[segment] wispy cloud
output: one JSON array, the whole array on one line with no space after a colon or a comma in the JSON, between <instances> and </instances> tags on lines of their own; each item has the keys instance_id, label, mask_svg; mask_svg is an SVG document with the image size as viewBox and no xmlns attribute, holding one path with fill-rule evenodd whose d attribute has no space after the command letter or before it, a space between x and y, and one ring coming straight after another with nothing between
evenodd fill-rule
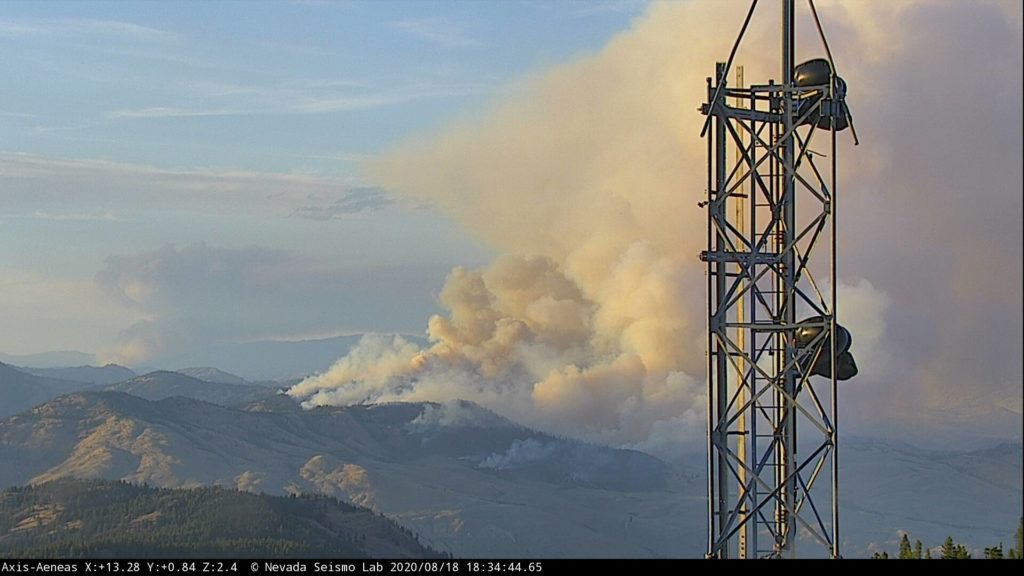
<instances>
[{"instance_id":1,"label":"wispy cloud","mask_svg":"<svg viewBox=\"0 0 1024 576\"><path fill-rule=\"evenodd\" d=\"M587 0L567 3L571 7L569 13L570 15L579 17L610 13L641 12L646 6L650 4L650 0Z\"/></svg>"},{"instance_id":2,"label":"wispy cloud","mask_svg":"<svg viewBox=\"0 0 1024 576\"><path fill-rule=\"evenodd\" d=\"M5 20L0 20L0 36L14 37L38 34L42 33L45 29L39 26L23 22Z\"/></svg>"},{"instance_id":3,"label":"wispy cloud","mask_svg":"<svg viewBox=\"0 0 1024 576\"><path fill-rule=\"evenodd\" d=\"M37 210L33 212L0 214L0 218L12 220L32 220L55 221L61 222L68 221L72 221L85 222L89 221L102 222L119 222L125 220L110 211L98 212L61 213L42 210Z\"/></svg>"},{"instance_id":4,"label":"wispy cloud","mask_svg":"<svg viewBox=\"0 0 1024 576\"><path fill-rule=\"evenodd\" d=\"M29 119L38 118L38 116L34 114L17 112L8 111L0 110L0 117L13 118L25 119Z\"/></svg>"},{"instance_id":5,"label":"wispy cloud","mask_svg":"<svg viewBox=\"0 0 1024 576\"><path fill-rule=\"evenodd\" d=\"M402 87L382 91L351 95L325 96L311 96L289 105L290 111L302 113L315 113L338 112L379 108L426 100L474 95L484 93L493 90L493 86L481 83L459 83L445 84L441 83Z\"/></svg>"},{"instance_id":6,"label":"wispy cloud","mask_svg":"<svg viewBox=\"0 0 1024 576\"><path fill-rule=\"evenodd\" d=\"M37 210L27 217L38 220L63 221L93 221L112 222L123 221L123 219L110 211L96 212L64 213L55 213L42 210Z\"/></svg>"},{"instance_id":7,"label":"wispy cloud","mask_svg":"<svg viewBox=\"0 0 1024 576\"><path fill-rule=\"evenodd\" d=\"M149 40L165 40L175 37L172 33L150 27L117 20L89 19L34 19L18 20L0 19L0 35L11 36L97 36L109 38L114 37Z\"/></svg>"},{"instance_id":8,"label":"wispy cloud","mask_svg":"<svg viewBox=\"0 0 1024 576\"><path fill-rule=\"evenodd\" d=\"M225 109L187 109L168 107L147 107L149 108L115 110L108 112L105 116L110 119L136 119L159 118L200 117L209 116L222 116L239 115L241 112Z\"/></svg>"},{"instance_id":9,"label":"wispy cloud","mask_svg":"<svg viewBox=\"0 0 1024 576\"><path fill-rule=\"evenodd\" d=\"M304 6L350 6L353 4L351 0L288 0L290 4Z\"/></svg>"},{"instance_id":10,"label":"wispy cloud","mask_svg":"<svg viewBox=\"0 0 1024 576\"><path fill-rule=\"evenodd\" d=\"M296 217L322 221L336 219L363 213L373 212L394 204L396 200L381 189L374 187L358 187L350 190L326 204L308 204L295 210L291 215Z\"/></svg>"},{"instance_id":11,"label":"wispy cloud","mask_svg":"<svg viewBox=\"0 0 1024 576\"><path fill-rule=\"evenodd\" d=\"M50 21L60 30L84 34L129 37L140 39L159 40L171 38L175 35L165 31L150 27L127 22L111 20L81 19L66 19Z\"/></svg>"},{"instance_id":12,"label":"wispy cloud","mask_svg":"<svg viewBox=\"0 0 1024 576\"><path fill-rule=\"evenodd\" d=\"M348 152L339 152L341 153L329 154L301 155L304 158L322 160L331 160L354 163L359 163L369 161L377 156L373 154Z\"/></svg>"},{"instance_id":13,"label":"wispy cloud","mask_svg":"<svg viewBox=\"0 0 1024 576\"><path fill-rule=\"evenodd\" d=\"M427 100L461 97L487 93L495 89L495 85L479 82L435 82L377 88L362 82L343 80L325 81L294 82L289 85L260 86L226 85L204 87L206 99L210 100L210 105L205 107L152 106L112 110L105 113L103 117L108 120L137 120L169 118L270 115L275 114L314 114L357 111L383 108Z\"/></svg>"},{"instance_id":14,"label":"wispy cloud","mask_svg":"<svg viewBox=\"0 0 1024 576\"><path fill-rule=\"evenodd\" d=\"M479 47L485 45L482 41L471 34L465 24L450 17L440 16L427 18L399 20L388 23L393 28L424 40L448 47Z\"/></svg>"},{"instance_id":15,"label":"wispy cloud","mask_svg":"<svg viewBox=\"0 0 1024 576\"><path fill-rule=\"evenodd\" d=\"M91 159L57 158L0 151L0 189L4 190L5 208L16 214L30 214L38 218L71 218L76 214L103 217L108 211L115 215L126 206L182 213L224 211L253 213L286 216L298 208L313 203L329 204L352 189L351 182L305 174L226 169L172 169Z\"/></svg>"}]
</instances>

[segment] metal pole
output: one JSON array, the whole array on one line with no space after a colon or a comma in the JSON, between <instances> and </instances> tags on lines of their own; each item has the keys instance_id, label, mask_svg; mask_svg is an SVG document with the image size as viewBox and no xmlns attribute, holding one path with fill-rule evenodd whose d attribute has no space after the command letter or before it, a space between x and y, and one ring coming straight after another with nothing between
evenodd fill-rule
<instances>
[{"instance_id":1,"label":"metal pole","mask_svg":"<svg viewBox=\"0 0 1024 576\"><path fill-rule=\"evenodd\" d=\"M744 494L748 480L746 470L744 466L749 465L746 448L748 428L746 424L747 415L742 415L737 422L737 456L742 464L738 471L738 489L737 494ZM741 406L745 405L747 396L744 389L744 379L745 365L743 357L738 357L736 367L737 405ZM741 185L737 190L735 209L735 220L738 231L744 236L744 209L745 200L743 195L746 185ZM742 559L748 559L747 536L748 526L744 526L738 535L738 557ZM744 302L745 298L740 298L736 305L736 324L743 324L745 316ZM745 346L745 327L737 326L736 345L741 351ZM743 66L738 66L736 70L736 87L740 89L745 87ZM747 521L746 506L745 502L737 520L742 524ZM735 154L735 161L737 165L741 163L743 158L743 151L738 145ZM736 97L736 108L744 106L742 98ZM737 274L742 274L742 265L737 264L736 268ZM739 290L743 289L742 279L739 284Z\"/></svg>"},{"instance_id":2,"label":"metal pole","mask_svg":"<svg viewBox=\"0 0 1024 576\"><path fill-rule=\"evenodd\" d=\"M758 188L753 182L750 187L750 224L748 230L751 247L751 262L755 262L759 249L757 219L757 200ZM756 477L757 473L756 467L758 459L758 412L756 406L751 406L748 411L750 425L748 431L749 435L751 468ZM747 528L749 534L748 549L748 557L756 558L758 554L758 520L755 512ZM759 503L758 486L754 477L754 481L748 500L751 511L757 510ZM752 360L757 357L758 344L756 334L752 327L750 332L749 355ZM756 366L751 365L750 370L750 384L752 398L758 394ZM752 137L748 162L751 170L757 170L756 145ZM752 295L749 313L751 327L757 323L758 311L755 299ZM751 263L751 283L756 284L756 270ZM751 99L750 108L757 109L756 100ZM755 124L751 121L750 125L752 134ZM752 285L750 290L756 290L756 285Z\"/></svg>"},{"instance_id":3,"label":"metal pole","mask_svg":"<svg viewBox=\"0 0 1024 576\"><path fill-rule=\"evenodd\" d=\"M831 301L830 305L832 314L830 329L831 341L831 407L832 429L831 493L832 515L832 558L840 558L839 523L839 467L838 444L837 359L836 325L837 321L837 234L837 132L834 127L837 119L833 118L831 136L831 200L830 204L831 216L831 262L830 267ZM830 82L831 97L834 107L836 88L836 74L833 66Z\"/></svg>"},{"instance_id":4,"label":"metal pole","mask_svg":"<svg viewBox=\"0 0 1024 576\"><path fill-rule=\"evenodd\" d=\"M719 446L727 446L729 439L723 425L728 419L727 411L729 394L728 389L728 350L724 349L716 337L715 348L717 414L715 432ZM725 222L726 208L725 195L727 186L726 134L725 117L717 114L715 126L716 151L715 200L712 205L716 207L716 218ZM718 532L721 537L728 521L729 507L729 477L725 471L729 469L727 451L719 447L718 470ZM727 317L722 305L727 288L727 264L719 258L715 264L715 314L713 318L715 333L725 331ZM716 227L715 244L715 252L720 254L729 248L721 227ZM722 541L720 545L720 558L729 558L729 541ZM717 71L718 78L724 78L725 68L723 64Z\"/></svg>"},{"instance_id":5,"label":"metal pole","mask_svg":"<svg viewBox=\"0 0 1024 576\"><path fill-rule=\"evenodd\" d=\"M713 557L715 545L717 541L715 526L715 490L714 445L713 436L714 432L715 380L713 376L713 337L711 323L712 303L711 299L712 287L712 262L709 258L706 269L707 297L707 342L706 346L708 387L707 394L707 424L706 428L707 452L706 468L707 476L707 516L708 546L706 554L708 558ZM707 167L706 200L708 207L707 239L706 243L708 252L713 250L712 241L711 201L712 181L712 168L710 160ZM709 161L712 157L713 136L709 134L707 138L708 146L707 152ZM710 98L711 92L711 79L707 78L707 86L709 104L713 106L713 102Z\"/></svg>"},{"instance_id":6,"label":"metal pole","mask_svg":"<svg viewBox=\"0 0 1024 576\"><path fill-rule=\"evenodd\" d=\"M796 224L795 212L794 141L792 131L795 115L793 94L794 22L794 0L782 0L782 59L784 138L783 142L782 191L784 222L782 249L786 250L783 260L784 274L782 296L784 323L790 326L796 323L794 295L796 263L792 246ZM780 466L780 476L786 484L779 503L780 513L780 553L794 551L793 527L789 512L796 504L795 457L796 430L795 409L790 400L796 394L796 379L792 371L788 370L783 374L784 382L783 386L788 396L781 394L782 418L781 426L783 436L780 443L783 457ZM784 340L779 348L783 352L780 365L785 366L795 354L795 334L793 329L781 331L780 337Z\"/></svg>"}]
</instances>

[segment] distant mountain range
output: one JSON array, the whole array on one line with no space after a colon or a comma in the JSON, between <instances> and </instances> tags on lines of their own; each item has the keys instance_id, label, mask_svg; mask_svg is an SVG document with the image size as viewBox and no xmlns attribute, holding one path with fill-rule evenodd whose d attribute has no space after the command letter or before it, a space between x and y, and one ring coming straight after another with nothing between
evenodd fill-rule
<instances>
[{"instance_id":1,"label":"distant mountain range","mask_svg":"<svg viewBox=\"0 0 1024 576\"><path fill-rule=\"evenodd\" d=\"M290 341L269 340L238 343L215 343L197 351L161 359L161 365L165 367L190 366L215 366L219 369L235 374L251 382L274 380L278 381L299 378L324 371L356 345L363 336L358 334L321 339ZM407 337L411 341L426 341L422 338Z\"/></svg>"},{"instance_id":2,"label":"distant mountain range","mask_svg":"<svg viewBox=\"0 0 1024 576\"><path fill-rule=\"evenodd\" d=\"M71 367L54 367L48 368L16 367L20 371L37 376L84 383L104 385L123 381L135 377L136 373L130 369L116 364L108 364L100 367L87 365Z\"/></svg>"},{"instance_id":3,"label":"distant mountain range","mask_svg":"<svg viewBox=\"0 0 1024 576\"><path fill-rule=\"evenodd\" d=\"M155 402L118 392L86 392L67 395L0 422L0 487L72 477L119 479L165 487L220 485L277 494L317 491L383 512L418 533L431 547L460 556L605 556L640 557L700 554L702 487L697 479L679 475L660 460L639 452L611 449L553 437L519 426L473 404L403 404L298 410L292 402L281 412L266 401L255 402L249 410L236 410L179 396Z\"/></svg>"},{"instance_id":4,"label":"distant mountain range","mask_svg":"<svg viewBox=\"0 0 1024 576\"><path fill-rule=\"evenodd\" d=\"M195 378L199 380L212 383L216 383L240 385L248 384L248 381L241 377L212 367L196 367L192 368L177 369L174 372Z\"/></svg>"},{"instance_id":5,"label":"distant mountain range","mask_svg":"<svg viewBox=\"0 0 1024 576\"><path fill-rule=\"evenodd\" d=\"M214 343L191 352L160 358L150 365L131 367L138 373L150 372L160 369L173 369L204 380L227 383L242 383L233 379L224 380L225 374L251 382L296 380L327 369L359 342L363 335L356 334L319 339L297 340L267 340L237 343L229 342ZM37 369L60 368L85 366L96 363L95 355L74 351L58 351L24 355L12 355L0 353L0 362L25 368L35 374ZM81 377L38 373L50 377L87 381ZM410 341L426 345L426 338L414 336L403 336ZM189 370L213 370L204 376ZM217 368L189 368L178 370L180 366ZM111 384L120 380L104 381Z\"/></svg>"},{"instance_id":6,"label":"distant mountain range","mask_svg":"<svg viewBox=\"0 0 1024 576\"><path fill-rule=\"evenodd\" d=\"M122 392L150 400L158 400L178 396L228 406L242 405L273 396L278 393L275 389L251 384L232 384L202 380L177 372L157 371L102 387L103 391Z\"/></svg>"},{"instance_id":7,"label":"distant mountain range","mask_svg":"<svg viewBox=\"0 0 1024 576\"><path fill-rule=\"evenodd\" d=\"M437 558L440 554L421 545L413 534L374 512L322 496L274 497L212 487L189 490L161 489L108 481L63 479L39 485L9 489L0 493L0 558L151 558L155 557L252 558L312 558Z\"/></svg>"},{"instance_id":8,"label":"distant mountain range","mask_svg":"<svg viewBox=\"0 0 1024 576\"><path fill-rule=\"evenodd\" d=\"M96 361L94 355L78 351L50 351L38 353L20 355L0 353L0 362L21 366L30 366L38 368L77 366L92 364Z\"/></svg>"},{"instance_id":9,"label":"distant mountain range","mask_svg":"<svg viewBox=\"0 0 1024 576\"><path fill-rule=\"evenodd\" d=\"M80 390L92 385L82 382L75 382L53 378L32 375L24 372L12 366L0 362L0 418L23 411L63 394Z\"/></svg>"},{"instance_id":10,"label":"distant mountain range","mask_svg":"<svg viewBox=\"0 0 1024 576\"><path fill-rule=\"evenodd\" d=\"M1018 443L1005 443L984 449L964 452L926 450L891 440L852 438L842 444L840 454L842 471L840 487L845 539L849 542L847 554L870 555L872 543L880 545L891 553L897 549L901 530L931 546L939 546L948 535L974 548L974 557L983 557L983 547L1012 543L1013 533L1024 508L1023 446Z\"/></svg>"},{"instance_id":11,"label":"distant mountain range","mask_svg":"<svg viewBox=\"0 0 1024 576\"><path fill-rule=\"evenodd\" d=\"M121 391L152 400L157 400L174 396L179 396L222 404L228 406L241 405L275 396L278 388L252 384L232 384L215 381L207 381L177 372L159 371L137 376L131 370L117 365L37 369L16 367L0 363L0 417L8 416L46 402L60 395L78 391L91 390ZM213 369L201 368L191 372L220 380L231 379L233 375ZM79 378L74 380L51 377L50 374Z\"/></svg>"},{"instance_id":12,"label":"distant mountain range","mask_svg":"<svg viewBox=\"0 0 1024 576\"><path fill-rule=\"evenodd\" d=\"M703 550L705 505L702 456L671 465L639 452L601 447L532 431L469 402L376 405L306 410L276 389L257 385L207 382L181 373L157 371L114 384L94 385L31 375L0 363L0 411L21 413L0 420L0 487L72 477L118 479L164 487L216 485L277 494L320 492L384 513L414 531L435 548L462 556L614 556L623 557L700 556ZM1010 540L1022 507L1022 445L1009 443L969 452L925 450L890 440L846 438L841 443L844 554L849 557L867 556L879 547L894 551L902 530L934 546L950 535L976 549ZM220 372L203 369L191 373L216 379Z\"/></svg>"}]
</instances>

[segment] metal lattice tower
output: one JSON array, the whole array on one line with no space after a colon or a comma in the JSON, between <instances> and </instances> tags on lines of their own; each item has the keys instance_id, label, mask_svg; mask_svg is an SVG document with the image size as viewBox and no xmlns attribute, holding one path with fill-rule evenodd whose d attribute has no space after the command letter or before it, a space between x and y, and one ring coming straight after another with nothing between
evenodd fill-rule
<instances>
[{"instance_id":1,"label":"metal lattice tower","mask_svg":"<svg viewBox=\"0 0 1024 576\"><path fill-rule=\"evenodd\" d=\"M732 60L757 6L754 0L727 63L718 63L714 79L708 78L704 133L708 147L707 210L707 250L700 254L708 269L708 557L793 557L797 540L817 542L828 556L839 557L837 381L857 373L848 353L849 333L836 324L836 133L853 125L844 101L846 84L838 76L812 0L807 0L827 57L798 66L794 61L794 0L782 0L781 81L744 87L741 71L736 86L727 85ZM845 376L841 368L844 353L853 369ZM816 66L817 74L803 72Z\"/></svg>"}]
</instances>

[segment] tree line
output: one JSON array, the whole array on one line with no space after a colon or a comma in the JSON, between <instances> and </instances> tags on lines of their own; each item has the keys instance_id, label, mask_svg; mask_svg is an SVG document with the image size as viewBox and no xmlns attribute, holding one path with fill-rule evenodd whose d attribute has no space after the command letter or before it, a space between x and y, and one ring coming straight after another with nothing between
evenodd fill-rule
<instances>
[{"instance_id":1,"label":"tree line","mask_svg":"<svg viewBox=\"0 0 1024 576\"><path fill-rule=\"evenodd\" d=\"M1002 542L995 546L983 548L984 559L1024 559L1024 518L1022 516L1015 533L1013 546L1006 550ZM908 534L904 533L901 538L896 559L933 559L932 548L924 548L921 540L916 540L912 545ZM956 543L950 535L937 550L937 558L942 559L972 559L971 551L964 545ZM889 559L890 557L887 551L874 552L872 559Z\"/></svg>"},{"instance_id":2,"label":"tree line","mask_svg":"<svg viewBox=\"0 0 1024 576\"><path fill-rule=\"evenodd\" d=\"M373 554L372 550L389 550L394 556L437 557L441 554L422 545L413 532L374 512L323 495L269 496L216 487L181 489L154 488L111 481L62 479L36 486L15 487L0 492L0 557L74 558L79 557L340 557L365 558Z\"/></svg>"}]
</instances>

